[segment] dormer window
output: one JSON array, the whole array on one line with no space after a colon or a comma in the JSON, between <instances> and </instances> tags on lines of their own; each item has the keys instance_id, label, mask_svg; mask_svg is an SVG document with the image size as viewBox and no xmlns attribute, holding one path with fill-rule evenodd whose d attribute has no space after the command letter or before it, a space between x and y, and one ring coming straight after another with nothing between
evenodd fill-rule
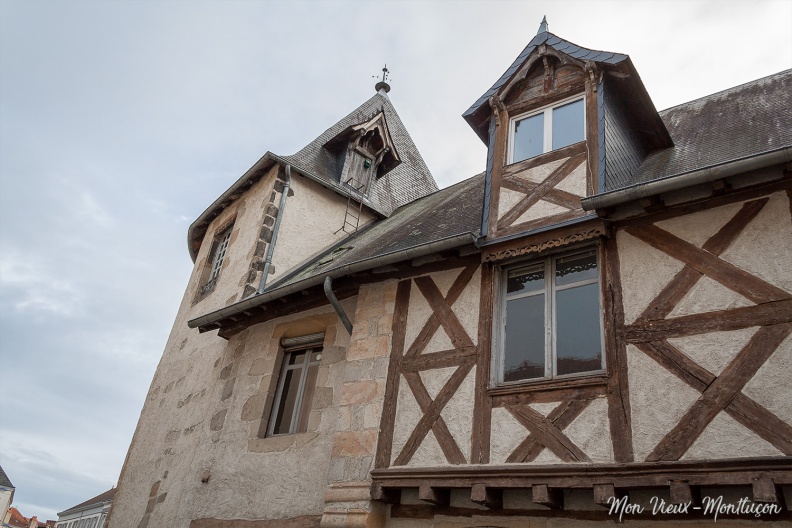
<instances>
[{"instance_id":1,"label":"dormer window","mask_svg":"<svg viewBox=\"0 0 792 528\"><path fill-rule=\"evenodd\" d=\"M510 121L509 163L515 163L585 140L584 101L583 97L579 97L524 114L517 116Z\"/></svg>"},{"instance_id":2,"label":"dormer window","mask_svg":"<svg viewBox=\"0 0 792 528\"><path fill-rule=\"evenodd\" d=\"M338 156L340 172L338 179L340 183L355 190L358 195L366 196L369 192L372 182L381 177L398 165L401 161L391 138L385 118L384 113L379 112L369 120L346 128L324 144L324 148Z\"/></svg>"}]
</instances>

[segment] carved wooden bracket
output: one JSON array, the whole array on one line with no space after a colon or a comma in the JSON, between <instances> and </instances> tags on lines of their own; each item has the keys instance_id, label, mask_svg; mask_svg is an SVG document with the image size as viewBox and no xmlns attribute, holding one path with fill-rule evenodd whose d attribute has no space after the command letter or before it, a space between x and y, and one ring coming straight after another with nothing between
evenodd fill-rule
<instances>
[{"instance_id":1,"label":"carved wooden bracket","mask_svg":"<svg viewBox=\"0 0 792 528\"><path fill-rule=\"evenodd\" d=\"M540 242L532 243L521 247L508 249L485 254L483 262L494 262L531 253L537 253L552 248L559 247L578 242L592 239L606 235L606 230L604 226L598 226L581 232L554 238Z\"/></svg>"}]
</instances>

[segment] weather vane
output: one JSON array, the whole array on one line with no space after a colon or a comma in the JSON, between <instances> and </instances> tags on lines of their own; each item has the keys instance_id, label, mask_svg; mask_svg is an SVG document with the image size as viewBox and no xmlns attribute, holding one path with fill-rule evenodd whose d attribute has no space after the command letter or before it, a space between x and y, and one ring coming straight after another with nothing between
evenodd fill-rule
<instances>
[{"instance_id":1,"label":"weather vane","mask_svg":"<svg viewBox=\"0 0 792 528\"><path fill-rule=\"evenodd\" d=\"M386 63L382 70L382 77L380 81L376 83L375 88L377 92L384 90L387 94L390 90L390 86L387 81L390 80L389 75L389 71ZM372 78L380 78L377 76L372 76Z\"/></svg>"}]
</instances>

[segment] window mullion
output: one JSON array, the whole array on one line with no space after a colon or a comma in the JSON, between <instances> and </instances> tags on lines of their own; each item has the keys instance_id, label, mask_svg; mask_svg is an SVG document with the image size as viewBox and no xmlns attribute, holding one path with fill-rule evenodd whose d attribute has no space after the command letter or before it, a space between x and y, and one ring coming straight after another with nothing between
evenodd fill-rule
<instances>
[{"instance_id":1,"label":"window mullion","mask_svg":"<svg viewBox=\"0 0 792 528\"><path fill-rule=\"evenodd\" d=\"M553 299L554 293L553 285L554 267L552 257L547 257L545 264L545 378L552 378L554 373L553 363L554 361L554 338L555 328L554 305Z\"/></svg>"},{"instance_id":2,"label":"window mullion","mask_svg":"<svg viewBox=\"0 0 792 528\"><path fill-rule=\"evenodd\" d=\"M544 148L543 152L546 153L552 151L552 108L548 108L544 110Z\"/></svg>"}]
</instances>

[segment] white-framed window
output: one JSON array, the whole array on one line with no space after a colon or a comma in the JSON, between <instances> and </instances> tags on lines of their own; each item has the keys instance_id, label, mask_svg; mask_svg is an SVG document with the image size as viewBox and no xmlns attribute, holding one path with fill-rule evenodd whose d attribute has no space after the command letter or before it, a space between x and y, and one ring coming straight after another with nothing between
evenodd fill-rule
<instances>
[{"instance_id":1,"label":"white-framed window","mask_svg":"<svg viewBox=\"0 0 792 528\"><path fill-rule=\"evenodd\" d=\"M496 367L493 371L495 384L506 384L591 375L604 373L604 350L598 252L596 248L588 247L509 266L502 270L497 321Z\"/></svg>"},{"instance_id":2,"label":"white-framed window","mask_svg":"<svg viewBox=\"0 0 792 528\"><path fill-rule=\"evenodd\" d=\"M510 120L508 163L515 163L585 140L585 105L583 96L577 96L534 111L516 116Z\"/></svg>"},{"instance_id":3,"label":"white-framed window","mask_svg":"<svg viewBox=\"0 0 792 528\"><path fill-rule=\"evenodd\" d=\"M308 419L322 355L322 344L314 339L314 343L298 344L291 347L284 346L284 356L266 436L272 436L299 433L307 430Z\"/></svg>"}]
</instances>

